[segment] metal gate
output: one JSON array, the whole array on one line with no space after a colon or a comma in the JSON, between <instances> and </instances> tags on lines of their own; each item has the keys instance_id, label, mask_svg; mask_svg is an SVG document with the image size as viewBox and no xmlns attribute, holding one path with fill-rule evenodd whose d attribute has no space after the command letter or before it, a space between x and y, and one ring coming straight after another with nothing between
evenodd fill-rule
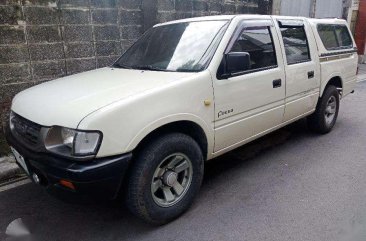
<instances>
[{"instance_id":1,"label":"metal gate","mask_svg":"<svg viewBox=\"0 0 366 241\"><path fill-rule=\"evenodd\" d=\"M312 0L281 0L281 12L280 10L281 15L292 16L301 16L308 17L310 16Z\"/></svg>"},{"instance_id":2,"label":"metal gate","mask_svg":"<svg viewBox=\"0 0 366 241\"><path fill-rule=\"evenodd\" d=\"M343 0L280 0L280 15L295 16L314 17L319 18L342 18L343 8Z\"/></svg>"}]
</instances>

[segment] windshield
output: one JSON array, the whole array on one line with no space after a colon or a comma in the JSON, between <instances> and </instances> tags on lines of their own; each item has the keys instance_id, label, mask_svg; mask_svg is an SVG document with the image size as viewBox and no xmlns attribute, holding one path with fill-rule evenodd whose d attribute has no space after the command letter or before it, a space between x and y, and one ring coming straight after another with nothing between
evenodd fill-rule
<instances>
[{"instance_id":1,"label":"windshield","mask_svg":"<svg viewBox=\"0 0 366 241\"><path fill-rule=\"evenodd\" d=\"M214 51L210 51L215 43L219 41L218 38L221 38L224 27L227 21L200 21L198 22L188 22L165 25L155 27L146 32L134 45L125 52L122 56L113 66L121 68L142 69L148 70L165 71L190 72L196 72L205 69L212 56Z\"/></svg>"}]
</instances>

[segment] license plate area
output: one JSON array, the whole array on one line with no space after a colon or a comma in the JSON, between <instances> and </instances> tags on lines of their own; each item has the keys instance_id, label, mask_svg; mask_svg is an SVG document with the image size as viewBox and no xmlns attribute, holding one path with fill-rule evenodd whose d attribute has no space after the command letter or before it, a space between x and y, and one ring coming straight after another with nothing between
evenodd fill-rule
<instances>
[{"instance_id":1,"label":"license plate area","mask_svg":"<svg viewBox=\"0 0 366 241\"><path fill-rule=\"evenodd\" d=\"M16 161L24 170L28 175L30 175L27 165L23 156L17 151L12 147L11 148L11 149L15 157Z\"/></svg>"}]
</instances>

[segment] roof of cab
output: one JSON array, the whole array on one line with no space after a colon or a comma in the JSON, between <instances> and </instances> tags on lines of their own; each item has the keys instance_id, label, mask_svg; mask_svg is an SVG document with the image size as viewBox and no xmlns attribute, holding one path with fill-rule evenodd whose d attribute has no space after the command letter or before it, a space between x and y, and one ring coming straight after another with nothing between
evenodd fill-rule
<instances>
[{"instance_id":1,"label":"roof of cab","mask_svg":"<svg viewBox=\"0 0 366 241\"><path fill-rule=\"evenodd\" d=\"M320 23L327 24L343 24L347 23L346 20L342 19L334 18L322 18L324 19L316 18L308 18L308 21L311 23L316 24Z\"/></svg>"},{"instance_id":2,"label":"roof of cab","mask_svg":"<svg viewBox=\"0 0 366 241\"><path fill-rule=\"evenodd\" d=\"M240 16L244 16L247 18L253 18L264 17L268 18L272 16L270 15L250 14L239 14L235 15L216 15L197 17L189 18L177 20L156 24L154 27L159 26L173 24L178 23L189 22L208 21L227 20L231 20L236 17Z\"/></svg>"},{"instance_id":3,"label":"roof of cab","mask_svg":"<svg viewBox=\"0 0 366 241\"><path fill-rule=\"evenodd\" d=\"M158 26L166 25L170 24L186 22L201 21L205 21L222 20L229 20L233 19L233 18L238 15L214 15L210 16L206 16L200 17L188 18L177 20L175 20L167 22L157 24L153 27Z\"/></svg>"},{"instance_id":4,"label":"roof of cab","mask_svg":"<svg viewBox=\"0 0 366 241\"><path fill-rule=\"evenodd\" d=\"M267 16L265 17L270 17L272 16L276 18L291 19L300 19L304 20L305 19L309 21L311 23L317 24L318 23L322 23L327 24L325 23L334 24L344 24L346 21L342 19L332 18L321 19L315 18L298 17L294 16L269 15L247 14L239 14L237 15L217 15L198 17L175 20L167 22L157 24L153 27L158 26L179 23L187 22L202 21L226 20L231 20L236 17L239 16L244 16L247 18L252 18L250 17L257 18L263 16L261 17Z\"/></svg>"}]
</instances>

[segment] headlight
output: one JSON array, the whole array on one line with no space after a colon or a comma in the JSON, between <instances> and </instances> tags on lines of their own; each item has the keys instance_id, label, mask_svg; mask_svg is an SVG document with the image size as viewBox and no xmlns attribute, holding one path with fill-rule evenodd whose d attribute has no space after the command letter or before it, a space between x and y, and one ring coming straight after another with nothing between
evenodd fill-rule
<instances>
[{"instance_id":1,"label":"headlight","mask_svg":"<svg viewBox=\"0 0 366 241\"><path fill-rule=\"evenodd\" d=\"M47 133L44 142L46 149L49 151L60 155L74 157L85 156L89 156L96 155L101 142L102 136L101 132L97 131L84 131L55 126L50 128Z\"/></svg>"}]
</instances>

